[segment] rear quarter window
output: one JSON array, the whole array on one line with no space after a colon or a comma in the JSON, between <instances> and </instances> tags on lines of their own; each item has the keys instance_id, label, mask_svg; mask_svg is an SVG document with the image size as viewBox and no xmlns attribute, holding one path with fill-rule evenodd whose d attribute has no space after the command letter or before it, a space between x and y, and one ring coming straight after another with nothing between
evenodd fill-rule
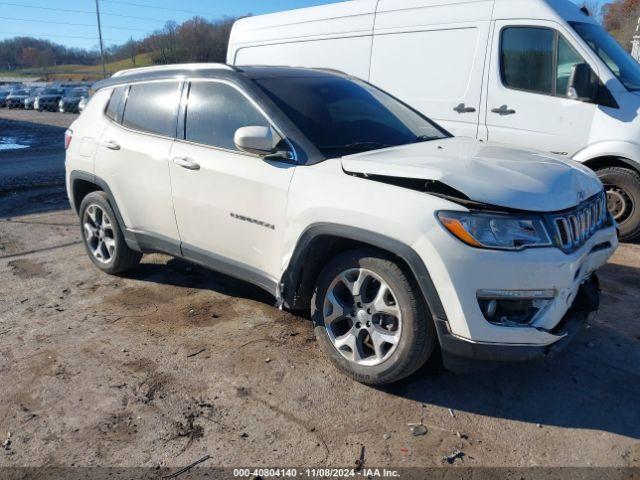
<instances>
[{"instance_id":1,"label":"rear quarter window","mask_svg":"<svg viewBox=\"0 0 640 480\"><path fill-rule=\"evenodd\" d=\"M125 97L126 89L129 87L123 86L114 89L105 110L105 115L112 120L118 123L120 123L122 119L122 108Z\"/></svg>"},{"instance_id":2,"label":"rear quarter window","mask_svg":"<svg viewBox=\"0 0 640 480\"><path fill-rule=\"evenodd\" d=\"M178 102L179 104L179 82L154 82L150 83L135 84L131 86L126 100L122 123L126 127L137 130L169 137L174 137L176 133Z\"/></svg>"}]
</instances>

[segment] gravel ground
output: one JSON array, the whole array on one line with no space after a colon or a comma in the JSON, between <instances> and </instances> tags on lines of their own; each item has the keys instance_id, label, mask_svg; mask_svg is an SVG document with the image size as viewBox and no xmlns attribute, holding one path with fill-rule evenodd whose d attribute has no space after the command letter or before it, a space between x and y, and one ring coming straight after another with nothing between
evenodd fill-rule
<instances>
[{"instance_id":1,"label":"gravel ground","mask_svg":"<svg viewBox=\"0 0 640 480\"><path fill-rule=\"evenodd\" d=\"M640 466L640 245L623 245L602 272L603 304L598 318L558 357L538 363L508 365L492 371L467 374L423 371L400 384L377 390L356 383L338 373L318 350L309 320L273 308L273 299L254 287L163 255L147 255L140 266L125 277L103 275L90 263L80 242L80 229L62 194L52 194L46 207L13 195L10 184L0 197L0 441L10 438L10 447L0 452L0 466L110 466L179 467L211 454L207 466L352 466L365 446L367 465L379 467L449 466L442 458L457 449L464 453L452 466L522 467L537 466ZM427 429L423 436L412 436L410 423L422 423Z\"/></svg>"}]
</instances>

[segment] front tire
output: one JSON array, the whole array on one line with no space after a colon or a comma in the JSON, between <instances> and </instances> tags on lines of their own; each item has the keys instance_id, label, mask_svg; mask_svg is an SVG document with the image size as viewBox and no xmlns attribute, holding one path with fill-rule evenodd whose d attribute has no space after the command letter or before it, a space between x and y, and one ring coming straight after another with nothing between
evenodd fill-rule
<instances>
[{"instance_id":1,"label":"front tire","mask_svg":"<svg viewBox=\"0 0 640 480\"><path fill-rule=\"evenodd\" d=\"M609 210L618 224L620 240L625 241L630 241L640 236L640 175L637 171L621 167L609 167L597 171L598 175L605 187L607 194L607 202Z\"/></svg>"},{"instance_id":2,"label":"front tire","mask_svg":"<svg viewBox=\"0 0 640 480\"><path fill-rule=\"evenodd\" d=\"M114 212L104 192L98 191L87 194L81 203L79 211L81 229L84 246L91 261L101 270L110 274L118 274L133 268L139 264L142 254L130 249L126 243Z\"/></svg>"},{"instance_id":3,"label":"front tire","mask_svg":"<svg viewBox=\"0 0 640 480\"><path fill-rule=\"evenodd\" d=\"M396 382L412 374L424 365L433 352L436 344L436 333L433 321L415 283L396 262L382 253L372 250L354 250L340 254L330 262L319 275L312 300L312 316L316 337L322 349L336 367L359 382L370 385L382 385Z\"/></svg>"}]
</instances>

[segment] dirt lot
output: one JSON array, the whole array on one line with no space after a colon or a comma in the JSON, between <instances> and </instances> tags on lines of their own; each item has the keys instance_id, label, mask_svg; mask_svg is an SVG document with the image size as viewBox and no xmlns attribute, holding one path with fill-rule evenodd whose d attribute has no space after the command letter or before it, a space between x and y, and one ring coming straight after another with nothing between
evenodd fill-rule
<instances>
[{"instance_id":1,"label":"dirt lot","mask_svg":"<svg viewBox=\"0 0 640 480\"><path fill-rule=\"evenodd\" d=\"M162 255L146 255L141 266L125 277L111 277L99 272L87 258L80 241L80 230L56 180L43 191L48 203L41 203L43 189L7 182L0 189L0 440L10 439L10 445L0 452L0 466L183 466L209 454L208 466L352 466L365 445L367 466L449 466L442 458L458 448L465 453L452 466L640 466L640 245L623 245L601 275L605 299L599 316L560 357L536 364L507 365L495 371L467 374L423 372L398 385L382 389L367 388L340 375L319 352L309 320L273 308L273 298L250 286ZM412 437L407 424L424 422L427 434ZM17 159L0 151L0 161L20 165ZM16 173L16 178L29 178L29 172Z\"/></svg>"}]
</instances>

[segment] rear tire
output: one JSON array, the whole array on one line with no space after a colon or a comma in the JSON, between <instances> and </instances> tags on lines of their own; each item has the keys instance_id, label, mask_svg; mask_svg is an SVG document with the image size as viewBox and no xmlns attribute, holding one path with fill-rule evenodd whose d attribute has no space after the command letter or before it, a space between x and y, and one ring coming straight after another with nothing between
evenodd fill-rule
<instances>
[{"instance_id":1,"label":"rear tire","mask_svg":"<svg viewBox=\"0 0 640 480\"><path fill-rule=\"evenodd\" d=\"M617 222L620 233L620 240L625 241L630 241L640 236L640 174L636 171L631 169L620 167L610 167L601 169L596 172L604 185L607 192L608 207Z\"/></svg>"},{"instance_id":2,"label":"rear tire","mask_svg":"<svg viewBox=\"0 0 640 480\"><path fill-rule=\"evenodd\" d=\"M125 240L114 212L109 203L107 195L101 191L95 191L87 195L81 203L79 211L81 232L85 248L90 259L100 270L110 274L116 274L124 272L133 268L139 264L142 254L129 248Z\"/></svg>"},{"instance_id":3,"label":"rear tire","mask_svg":"<svg viewBox=\"0 0 640 480\"><path fill-rule=\"evenodd\" d=\"M329 262L319 275L311 304L311 311L316 337L323 351L337 368L359 382L370 385L383 385L399 381L420 369L428 360L436 347L436 330L430 314L413 279L396 263L383 253L373 250L354 250L342 253Z\"/></svg>"}]
</instances>

